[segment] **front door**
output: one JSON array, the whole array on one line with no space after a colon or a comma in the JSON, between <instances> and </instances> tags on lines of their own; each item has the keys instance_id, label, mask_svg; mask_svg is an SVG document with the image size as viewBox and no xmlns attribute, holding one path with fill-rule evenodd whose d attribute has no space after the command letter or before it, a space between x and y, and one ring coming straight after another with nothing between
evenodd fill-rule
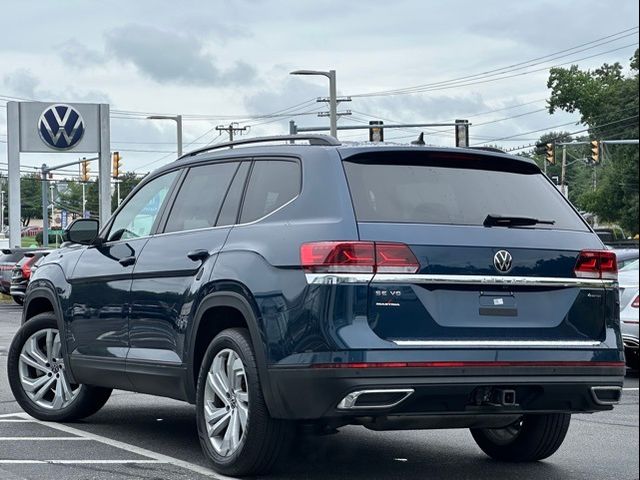
<instances>
[{"instance_id":1,"label":"front door","mask_svg":"<svg viewBox=\"0 0 640 480\"><path fill-rule=\"evenodd\" d=\"M70 278L71 288L69 295L70 317L68 345L74 374L81 380L84 372L92 376L91 369L114 370L124 371L124 363L129 347L128 317L130 308L129 299L132 277L136 262L153 229L166 197L177 177L179 172L172 172L156 178L144 184L123 206L116 214L107 232L103 233L102 244L87 247L81 256ZM84 382L96 384L95 379Z\"/></svg>"}]
</instances>

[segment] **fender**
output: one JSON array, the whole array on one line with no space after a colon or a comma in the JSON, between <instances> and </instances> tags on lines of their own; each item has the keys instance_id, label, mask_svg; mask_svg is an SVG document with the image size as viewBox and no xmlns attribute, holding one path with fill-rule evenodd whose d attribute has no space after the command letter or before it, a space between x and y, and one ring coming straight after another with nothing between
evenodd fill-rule
<instances>
[{"instance_id":1,"label":"fender","mask_svg":"<svg viewBox=\"0 0 640 480\"><path fill-rule=\"evenodd\" d=\"M197 308L189 340L187 370L188 374L187 383L187 392L190 398L196 399L196 386L194 380L195 375L193 362L197 332L202 318L206 310L213 307L229 307L237 309L244 317L247 323L257 364L260 382L265 400L270 413L274 412L276 405L270 382L263 336L258 326L255 309L247 298L239 293L228 291L213 292L204 297Z\"/></svg>"},{"instance_id":2,"label":"fender","mask_svg":"<svg viewBox=\"0 0 640 480\"><path fill-rule=\"evenodd\" d=\"M26 293L21 321L22 325L29 321L26 316L30 303L37 298L45 298L51 303L58 327L59 334L61 335L61 349L66 369L72 383L76 382L72 371L67 348L66 335L66 330L64 327L64 322L62 312L62 308L58 297L55 293L55 288L52 283L47 280L39 279L35 282L30 284Z\"/></svg>"}]
</instances>

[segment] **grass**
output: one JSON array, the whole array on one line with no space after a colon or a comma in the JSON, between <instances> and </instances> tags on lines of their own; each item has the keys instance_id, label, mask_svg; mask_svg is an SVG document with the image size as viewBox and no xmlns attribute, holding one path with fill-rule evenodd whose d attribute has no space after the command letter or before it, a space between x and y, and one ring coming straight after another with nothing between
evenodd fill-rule
<instances>
[{"instance_id":1,"label":"grass","mask_svg":"<svg viewBox=\"0 0 640 480\"><path fill-rule=\"evenodd\" d=\"M24 247L34 247L38 246L37 241L36 243L35 237L22 237L21 240L21 246Z\"/></svg>"}]
</instances>

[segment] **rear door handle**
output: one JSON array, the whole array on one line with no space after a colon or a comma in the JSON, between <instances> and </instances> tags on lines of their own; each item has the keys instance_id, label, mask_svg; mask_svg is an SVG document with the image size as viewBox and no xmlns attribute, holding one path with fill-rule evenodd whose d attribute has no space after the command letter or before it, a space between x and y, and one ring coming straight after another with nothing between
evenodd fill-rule
<instances>
[{"instance_id":1,"label":"rear door handle","mask_svg":"<svg viewBox=\"0 0 640 480\"><path fill-rule=\"evenodd\" d=\"M136 261L136 257L134 256L129 256L119 259L118 262L124 267L133 265Z\"/></svg>"},{"instance_id":2,"label":"rear door handle","mask_svg":"<svg viewBox=\"0 0 640 480\"><path fill-rule=\"evenodd\" d=\"M197 249L191 251L187 253L187 257L193 261L200 261L204 262L210 255L208 250L204 249Z\"/></svg>"}]
</instances>

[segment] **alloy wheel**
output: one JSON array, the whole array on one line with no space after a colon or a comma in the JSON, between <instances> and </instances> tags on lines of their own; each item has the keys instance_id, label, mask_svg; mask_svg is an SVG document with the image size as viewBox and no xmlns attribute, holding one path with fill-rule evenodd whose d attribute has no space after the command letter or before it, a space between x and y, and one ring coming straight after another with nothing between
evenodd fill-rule
<instances>
[{"instance_id":1,"label":"alloy wheel","mask_svg":"<svg viewBox=\"0 0 640 480\"><path fill-rule=\"evenodd\" d=\"M207 374L204 395L204 415L209 441L217 454L224 457L228 457L238 450L244 439L247 428L249 408L249 399L247 379L243 362L237 353L230 349L224 349L217 353Z\"/></svg>"},{"instance_id":2,"label":"alloy wheel","mask_svg":"<svg viewBox=\"0 0 640 480\"><path fill-rule=\"evenodd\" d=\"M22 387L28 398L37 405L43 408L51 410L60 410L70 405L77 397L81 389L81 385L74 385L69 382L61 352L61 339L57 329L48 328L36 332L27 339L22 348L19 359L19 374Z\"/></svg>"}]
</instances>

